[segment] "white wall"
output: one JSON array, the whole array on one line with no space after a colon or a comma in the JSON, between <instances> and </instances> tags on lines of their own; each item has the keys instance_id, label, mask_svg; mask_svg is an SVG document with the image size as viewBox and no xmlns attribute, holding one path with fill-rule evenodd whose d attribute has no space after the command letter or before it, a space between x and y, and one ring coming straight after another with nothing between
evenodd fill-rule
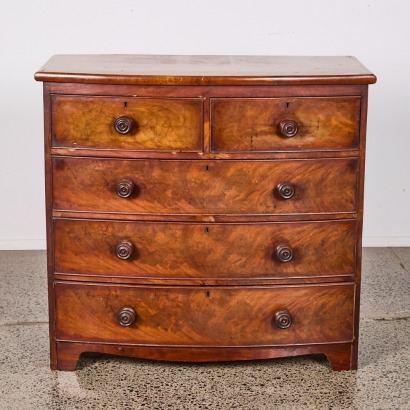
<instances>
[{"instance_id":1,"label":"white wall","mask_svg":"<svg viewBox=\"0 0 410 410\"><path fill-rule=\"evenodd\" d=\"M213 54L334 55L355 55L378 76L378 84L371 86L368 122L368 154L366 176L364 244L370 246L410 246L410 135L407 122L410 118L410 23L410 2L406 0L384 1L343 0L339 1L315 0L282 1L266 0L213 0L203 1L185 0L143 1L117 0L23 1L15 0L2 3L0 14L0 91L0 249L33 249L45 247L43 168L42 85L33 81L33 74L52 54L79 53Z\"/></svg>"}]
</instances>

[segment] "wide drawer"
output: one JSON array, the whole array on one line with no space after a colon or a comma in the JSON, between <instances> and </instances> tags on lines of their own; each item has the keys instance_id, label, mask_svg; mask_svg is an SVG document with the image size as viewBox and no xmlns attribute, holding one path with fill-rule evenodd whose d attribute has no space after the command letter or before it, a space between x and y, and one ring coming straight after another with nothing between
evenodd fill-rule
<instances>
[{"instance_id":1,"label":"wide drawer","mask_svg":"<svg viewBox=\"0 0 410 410\"><path fill-rule=\"evenodd\" d=\"M116 343L141 345L222 346L257 346L283 344L289 345L313 343L351 342L353 337L354 284L303 286L257 287L147 287L69 283L57 282L55 284L57 340Z\"/></svg>"},{"instance_id":2,"label":"wide drawer","mask_svg":"<svg viewBox=\"0 0 410 410\"><path fill-rule=\"evenodd\" d=\"M58 219L54 221L55 255L55 268L57 273L85 274L92 276L105 276L163 280L177 279L186 280L195 279L204 281L249 279L317 278L354 275L356 263L355 248L357 223L351 220L311 222L263 223L198 224L198 223L89 221L65 219Z\"/></svg>"},{"instance_id":3,"label":"wide drawer","mask_svg":"<svg viewBox=\"0 0 410 410\"><path fill-rule=\"evenodd\" d=\"M203 109L202 99L110 97L52 96L52 143L53 147L87 148L98 149L153 150L202 151Z\"/></svg>"},{"instance_id":4,"label":"wide drawer","mask_svg":"<svg viewBox=\"0 0 410 410\"><path fill-rule=\"evenodd\" d=\"M358 148L359 137L360 97L320 97L310 98L237 98L233 99L219 98L211 99L211 127L212 151L245 151L249 152L268 151L298 151L303 150L320 151Z\"/></svg>"},{"instance_id":5,"label":"wide drawer","mask_svg":"<svg viewBox=\"0 0 410 410\"><path fill-rule=\"evenodd\" d=\"M66 157L54 157L53 162L53 208L58 210L147 214L287 214L346 212L356 212L356 201L358 169L358 160L353 158L305 160L247 161L234 161L198 160L194 161L172 160L131 160L93 159Z\"/></svg>"}]
</instances>

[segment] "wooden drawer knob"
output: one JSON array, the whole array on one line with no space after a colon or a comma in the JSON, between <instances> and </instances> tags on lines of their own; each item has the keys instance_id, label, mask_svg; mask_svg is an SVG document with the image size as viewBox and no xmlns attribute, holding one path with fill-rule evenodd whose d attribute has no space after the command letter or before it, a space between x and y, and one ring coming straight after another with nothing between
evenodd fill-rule
<instances>
[{"instance_id":1,"label":"wooden drawer knob","mask_svg":"<svg viewBox=\"0 0 410 410\"><path fill-rule=\"evenodd\" d=\"M298 125L295 121L291 120L284 120L280 122L279 127L280 134L284 137L288 138L293 137L297 134L298 130Z\"/></svg>"},{"instance_id":2,"label":"wooden drawer knob","mask_svg":"<svg viewBox=\"0 0 410 410\"><path fill-rule=\"evenodd\" d=\"M131 181L127 180L123 180L117 185L117 189L116 191L118 196L122 198L127 198L131 196L134 191L135 187L134 183Z\"/></svg>"},{"instance_id":3,"label":"wooden drawer knob","mask_svg":"<svg viewBox=\"0 0 410 410\"><path fill-rule=\"evenodd\" d=\"M282 243L275 246L275 255L278 260L285 263L291 261L293 257L293 251L291 247L287 244Z\"/></svg>"},{"instance_id":4,"label":"wooden drawer knob","mask_svg":"<svg viewBox=\"0 0 410 410\"><path fill-rule=\"evenodd\" d=\"M119 259L126 260L131 258L134 253L135 249L134 245L129 241L121 241L116 247L116 254Z\"/></svg>"},{"instance_id":5,"label":"wooden drawer knob","mask_svg":"<svg viewBox=\"0 0 410 410\"><path fill-rule=\"evenodd\" d=\"M125 327L130 326L134 324L137 316L135 311L132 307L126 306L121 308L118 312L117 316L117 320L120 325Z\"/></svg>"},{"instance_id":6,"label":"wooden drawer knob","mask_svg":"<svg viewBox=\"0 0 410 410\"><path fill-rule=\"evenodd\" d=\"M276 326L281 329L285 329L290 327L292 323L292 317L288 310L286 309L282 309L284 310L277 311L275 314L274 318Z\"/></svg>"},{"instance_id":7,"label":"wooden drawer knob","mask_svg":"<svg viewBox=\"0 0 410 410\"><path fill-rule=\"evenodd\" d=\"M287 182L282 182L278 184L276 188L278 195L283 199L289 199L293 197L295 193L295 189L293 185L291 183Z\"/></svg>"},{"instance_id":8,"label":"wooden drawer knob","mask_svg":"<svg viewBox=\"0 0 410 410\"><path fill-rule=\"evenodd\" d=\"M124 135L130 133L135 125L135 121L131 118L126 116L122 116L122 117L117 118L114 123L114 127L117 132Z\"/></svg>"}]
</instances>

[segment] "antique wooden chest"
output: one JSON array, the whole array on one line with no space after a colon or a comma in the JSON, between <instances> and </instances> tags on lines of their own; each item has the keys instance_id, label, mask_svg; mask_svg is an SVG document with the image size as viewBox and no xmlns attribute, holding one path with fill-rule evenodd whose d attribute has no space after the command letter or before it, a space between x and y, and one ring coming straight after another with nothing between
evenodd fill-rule
<instances>
[{"instance_id":1,"label":"antique wooden chest","mask_svg":"<svg viewBox=\"0 0 410 410\"><path fill-rule=\"evenodd\" d=\"M51 368L73 371L82 352L97 352L134 357L178 361L215 361L256 359L324 353L335 370L357 368L366 119L368 86L377 79L353 57L288 57L101 55L62 55L53 57L34 76L44 83L46 190Z\"/></svg>"}]
</instances>

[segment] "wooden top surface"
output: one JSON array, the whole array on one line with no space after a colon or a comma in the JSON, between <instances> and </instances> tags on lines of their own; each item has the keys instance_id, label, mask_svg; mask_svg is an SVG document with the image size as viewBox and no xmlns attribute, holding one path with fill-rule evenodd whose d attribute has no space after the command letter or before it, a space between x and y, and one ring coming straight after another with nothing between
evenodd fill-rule
<instances>
[{"instance_id":1,"label":"wooden top surface","mask_svg":"<svg viewBox=\"0 0 410 410\"><path fill-rule=\"evenodd\" d=\"M109 84L165 85L253 85L346 84L370 84L376 82L376 77L354 57L349 56L341 57L327 56L323 57L271 56L190 56L150 55L55 55L34 75L37 81Z\"/></svg>"}]
</instances>

